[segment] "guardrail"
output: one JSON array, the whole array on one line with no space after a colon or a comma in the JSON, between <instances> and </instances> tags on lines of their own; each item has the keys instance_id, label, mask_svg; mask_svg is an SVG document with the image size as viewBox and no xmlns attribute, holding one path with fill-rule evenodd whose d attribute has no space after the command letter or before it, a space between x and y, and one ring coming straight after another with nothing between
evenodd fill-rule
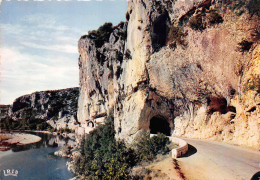
<instances>
[{"instance_id":1,"label":"guardrail","mask_svg":"<svg viewBox=\"0 0 260 180\"><path fill-rule=\"evenodd\" d=\"M173 160L174 159L180 157L187 153L188 149L188 143L184 140L176 137L168 136L167 136L173 144L174 143L179 144L179 146L178 147L171 150ZM157 135L155 134L150 134L150 137Z\"/></svg>"},{"instance_id":2,"label":"guardrail","mask_svg":"<svg viewBox=\"0 0 260 180\"><path fill-rule=\"evenodd\" d=\"M178 143L179 145L180 146L171 150L172 154L172 158L174 158L174 159L182 156L187 153L188 149L188 145L186 141L182 139L175 137L169 137L170 140L174 143Z\"/></svg>"}]
</instances>

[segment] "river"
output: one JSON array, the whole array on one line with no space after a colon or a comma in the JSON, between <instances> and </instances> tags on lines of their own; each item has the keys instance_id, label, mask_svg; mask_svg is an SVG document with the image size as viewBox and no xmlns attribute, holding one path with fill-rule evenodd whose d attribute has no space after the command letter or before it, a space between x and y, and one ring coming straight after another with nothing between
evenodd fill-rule
<instances>
[{"instance_id":1,"label":"river","mask_svg":"<svg viewBox=\"0 0 260 180\"><path fill-rule=\"evenodd\" d=\"M0 151L0 168L1 172L0 176L0 180L10 179L31 180L64 180L72 178L75 175L67 170L66 163L67 159L54 156L53 153L58 150L63 145L68 141L60 136L54 136L49 134L33 133L43 138L40 142L28 145L14 147L10 150L6 151ZM16 176L7 175L8 170L14 174L17 174L17 178Z\"/></svg>"}]
</instances>

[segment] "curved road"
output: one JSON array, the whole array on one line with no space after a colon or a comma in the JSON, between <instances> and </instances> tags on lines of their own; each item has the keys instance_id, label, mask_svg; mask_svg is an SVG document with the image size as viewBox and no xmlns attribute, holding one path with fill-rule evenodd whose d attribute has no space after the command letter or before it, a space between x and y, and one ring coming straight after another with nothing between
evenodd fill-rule
<instances>
[{"instance_id":1,"label":"curved road","mask_svg":"<svg viewBox=\"0 0 260 180\"><path fill-rule=\"evenodd\" d=\"M223 143L218 142L214 142L206 140L201 140L187 139L183 138L190 145L188 154L181 158L177 159L181 168L181 170L184 174L186 179L191 180L250 180L252 176L256 173L260 171L260 152L254 151L240 147Z\"/></svg>"}]
</instances>

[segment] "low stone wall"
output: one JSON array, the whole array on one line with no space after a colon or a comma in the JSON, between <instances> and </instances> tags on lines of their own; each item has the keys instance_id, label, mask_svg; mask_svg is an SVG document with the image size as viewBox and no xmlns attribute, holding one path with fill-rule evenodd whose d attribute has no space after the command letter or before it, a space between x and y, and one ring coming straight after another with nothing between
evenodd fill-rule
<instances>
[{"instance_id":1,"label":"low stone wall","mask_svg":"<svg viewBox=\"0 0 260 180\"><path fill-rule=\"evenodd\" d=\"M170 140L174 143L176 143L180 145L176 148L172 149L172 158L175 158L173 159L180 157L185 154L188 150L188 145L186 141L182 139L174 137L169 137Z\"/></svg>"}]
</instances>

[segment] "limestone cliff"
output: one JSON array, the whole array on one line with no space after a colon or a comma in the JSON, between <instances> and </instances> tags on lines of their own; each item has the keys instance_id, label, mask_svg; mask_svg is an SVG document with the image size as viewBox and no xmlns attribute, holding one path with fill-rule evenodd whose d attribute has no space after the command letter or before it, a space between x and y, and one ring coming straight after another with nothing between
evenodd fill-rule
<instances>
[{"instance_id":1,"label":"limestone cliff","mask_svg":"<svg viewBox=\"0 0 260 180\"><path fill-rule=\"evenodd\" d=\"M16 123L20 126L19 129L23 128L27 129L28 128L35 130L40 128L40 122L47 122L49 125L58 130L64 128L74 129L78 126L77 117L77 105L79 92L79 88L71 88L67 89L37 92L27 95L22 96L16 99L13 103L10 109L9 115L15 122L19 122L24 121L22 124ZM33 127L25 127L25 124L29 124Z\"/></svg>"},{"instance_id":2,"label":"limestone cliff","mask_svg":"<svg viewBox=\"0 0 260 180\"><path fill-rule=\"evenodd\" d=\"M107 23L99 29L81 37L79 41L80 93L78 111L78 119L82 126L76 129L78 135L89 132L96 125L102 122L107 115L112 113L115 119L116 137L130 143L145 132L161 132L172 135L199 138L209 138L258 149L260 145L260 83L259 76L260 72L259 17L258 4L255 0L241 1L191 0L184 1L180 0L163 1L149 0L129 0L126 16L127 22L114 27Z\"/></svg>"}]
</instances>

